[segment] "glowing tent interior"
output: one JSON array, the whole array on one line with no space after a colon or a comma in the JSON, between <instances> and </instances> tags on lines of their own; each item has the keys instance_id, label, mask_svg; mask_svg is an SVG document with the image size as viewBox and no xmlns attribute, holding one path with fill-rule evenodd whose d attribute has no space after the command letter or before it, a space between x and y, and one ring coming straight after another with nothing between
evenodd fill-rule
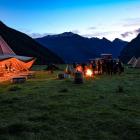
<instances>
[{"instance_id":1,"label":"glowing tent interior","mask_svg":"<svg viewBox=\"0 0 140 140\"><path fill-rule=\"evenodd\" d=\"M16 55L6 42L4 40L0 35L0 73L2 74L6 73L10 73L10 72L12 73L24 71L28 71L31 67L35 61L35 58L31 57L20 56Z\"/></svg>"}]
</instances>

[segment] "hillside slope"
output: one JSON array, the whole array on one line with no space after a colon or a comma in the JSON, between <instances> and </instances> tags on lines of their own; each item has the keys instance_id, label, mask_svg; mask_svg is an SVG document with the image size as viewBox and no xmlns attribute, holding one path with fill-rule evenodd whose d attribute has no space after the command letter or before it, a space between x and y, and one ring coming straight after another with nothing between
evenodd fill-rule
<instances>
[{"instance_id":1,"label":"hillside slope","mask_svg":"<svg viewBox=\"0 0 140 140\"><path fill-rule=\"evenodd\" d=\"M122 61L126 63L134 56L137 58L140 57L140 33L138 36L125 46L121 53L120 57Z\"/></svg>"},{"instance_id":2,"label":"hillside slope","mask_svg":"<svg viewBox=\"0 0 140 140\"><path fill-rule=\"evenodd\" d=\"M51 51L37 42L33 39L25 34L13 29L8 27L0 21L0 34L3 38L8 44L14 52L18 55L29 56L37 58L36 63L40 64L51 63L49 62L58 63L63 63L62 59L55 54Z\"/></svg>"}]
</instances>

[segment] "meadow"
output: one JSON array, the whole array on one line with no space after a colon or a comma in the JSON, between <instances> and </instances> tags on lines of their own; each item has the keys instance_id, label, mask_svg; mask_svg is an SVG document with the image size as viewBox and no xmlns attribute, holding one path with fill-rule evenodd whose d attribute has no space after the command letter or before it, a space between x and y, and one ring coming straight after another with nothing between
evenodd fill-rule
<instances>
[{"instance_id":1,"label":"meadow","mask_svg":"<svg viewBox=\"0 0 140 140\"><path fill-rule=\"evenodd\" d=\"M105 75L96 75L94 79L84 80L84 83L78 85L73 83L73 78L61 80L56 79L56 76L59 71L55 71L52 75L42 69L44 68L39 66L33 68L36 72L36 77L32 79L27 80L27 82L22 84L11 84L8 82L0 83L0 140L139 140L140 138L140 69L125 68L125 72L121 75L115 75L111 76Z\"/></svg>"}]
</instances>

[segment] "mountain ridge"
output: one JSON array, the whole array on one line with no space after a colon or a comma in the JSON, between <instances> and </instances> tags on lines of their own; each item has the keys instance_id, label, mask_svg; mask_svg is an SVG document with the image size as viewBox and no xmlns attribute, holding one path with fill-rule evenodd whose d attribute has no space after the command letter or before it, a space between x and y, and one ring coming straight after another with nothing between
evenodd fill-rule
<instances>
[{"instance_id":1,"label":"mountain ridge","mask_svg":"<svg viewBox=\"0 0 140 140\"><path fill-rule=\"evenodd\" d=\"M124 41L119 39L115 39L114 41L111 41L105 38L105 37L101 39L99 38L94 37L90 38L87 38L71 32L65 32L60 34L54 35L49 35L39 38L34 39L36 40L41 44L45 46L62 58L67 62L79 61L80 62L89 60L91 58L100 57L100 54L103 53L112 53L114 57L118 57L122 48L128 43ZM71 53L72 55L68 54Z\"/></svg>"}]
</instances>

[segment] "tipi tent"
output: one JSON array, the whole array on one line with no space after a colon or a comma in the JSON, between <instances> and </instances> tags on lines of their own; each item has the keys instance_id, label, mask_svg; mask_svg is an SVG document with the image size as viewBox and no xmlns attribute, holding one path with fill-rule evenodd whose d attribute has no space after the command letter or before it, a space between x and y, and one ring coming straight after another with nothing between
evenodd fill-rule
<instances>
[{"instance_id":1,"label":"tipi tent","mask_svg":"<svg viewBox=\"0 0 140 140\"><path fill-rule=\"evenodd\" d=\"M129 65L133 65L137 60L135 56L133 56L128 62L127 64Z\"/></svg>"},{"instance_id":2,"label":"tipi tent","mask_svg":"<svg viewBox=\"0 0 140 140\"><path fill-rule=\"evenodd\" d=\"M0 35L0 72L13 71L28 71L33 64L35 60L33 57L29 57L21 56L16 55L6 42L4 40Z\"/></svg>"},{"instance_id":3,"label":"tipi tent","mask_svg":"<svg viewBox=\"0 0 140 140\"><path fill-rule=\"evenodd\" d=\"M140 56L133 65L134 68L140 68Z\"/></svg>"}]
</instances>

